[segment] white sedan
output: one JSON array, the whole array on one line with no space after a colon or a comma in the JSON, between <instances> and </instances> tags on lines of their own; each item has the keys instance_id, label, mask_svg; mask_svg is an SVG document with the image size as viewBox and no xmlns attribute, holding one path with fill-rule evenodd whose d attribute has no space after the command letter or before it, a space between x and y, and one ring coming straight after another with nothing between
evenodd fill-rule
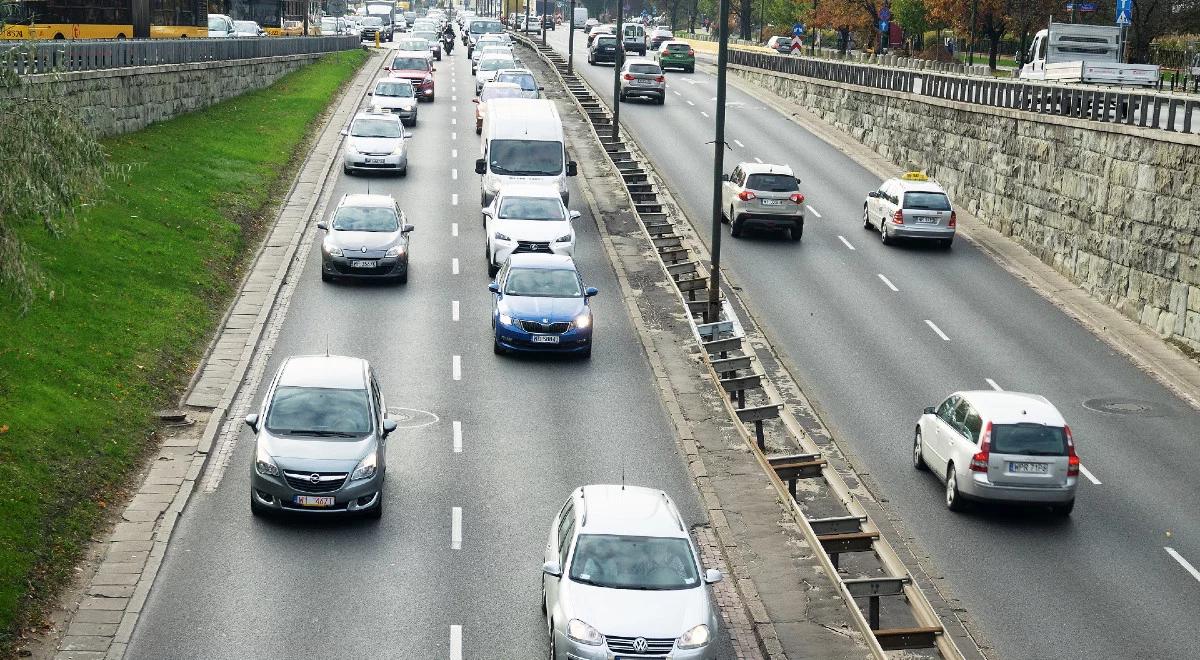
<instances>
[{"instance_id":1,"label":"white sedan","mask_svg":"<svg viewBox=\"0 0 1200 660\"><path fill-rule=\"evenodd\" d=\"M578 211L568 211L557 188L553 186L525 185L511 185L502 188L490 205L482 209L487 243L488 272L493 277L510 255L517 253L540 253L573 256L576 236L572 221L581 216Z\"/></svg>"}]
</instances>

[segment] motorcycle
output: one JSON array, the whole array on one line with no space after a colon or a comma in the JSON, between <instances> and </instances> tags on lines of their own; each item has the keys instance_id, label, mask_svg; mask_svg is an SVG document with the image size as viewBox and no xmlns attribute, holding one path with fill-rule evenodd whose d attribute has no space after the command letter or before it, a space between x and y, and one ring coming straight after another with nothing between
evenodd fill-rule
<instances>
[{"instance_id":1,"label":"motorcycle","mask_svg":"<svg viewBox=\"0 0 1200 660\"><path fill-rule=\"evenodd\" d=\"M454 44L455 40L453 34L445 34L443 37L443 47L447 55L451 54L454 48Z\"/></svg>"}]
</instances>

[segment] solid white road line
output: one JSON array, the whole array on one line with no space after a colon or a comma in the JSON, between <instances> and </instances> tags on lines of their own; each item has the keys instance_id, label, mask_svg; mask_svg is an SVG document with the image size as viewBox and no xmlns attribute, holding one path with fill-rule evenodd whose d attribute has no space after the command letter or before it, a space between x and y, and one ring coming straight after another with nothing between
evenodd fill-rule
<instances>
[{"instance_id":1,"label":"solid white road line","mask_svg":"<svg viewBox=\"0 0 1200 660\"><path fill-rule=\"evenodd\" d=\"M462 375L461 356L455 354L452 358L452 378L456 381L460 381Z\"/></svg>"},{"instance_id":2,"label":"solid white road line","mask_svg":"<svg viewBox=\"0 0 1200 660\"><path fill-rule=\"evenodd\" d=\"M461 549L462 543L462 511L461 507L452 507L452 529L451 548L455 550Z\"/></svg>"},{"instance_id":3,"label":"solid white road line","mask_svg":"<svg viewBox=\"0 0 1200 660\"><path fill-rule=\"evenodd\" d=\"M818 212L810 205L806 205L806 209L815 217L819 219L823 216Z\"/></svg>"},{"instance_id":4,"label":"solid white road line","mask_svg":"<svg viewBox=\"0 0 1200 660\"><path fill-rule=\"evenodd\" d=\"M755 161L761 164L764 162L760 159L762 158L755 157Z\"/></svg>"},{"instance_id":5,"label":"solid white road line","mask_svg":"<svg viewBox=\"0 0 1200 660\"><path fill-rule=\"evenodd\" d=\"M1164 547L1164 550L1198 581L1200 581L1200 570L1198 570L1171 547Z\"/></svg>"},{"instance_id":6,"label":"solid white road line","mask_svg":"<svg viewBox=\"0 0 1200 660\"><path fill-rule=\"evenodd\" d=\"M739 148L745 148L745 145L740 141L735 139L734 142ZM811 210L811 207L808 208Z\"/></svg>"},{"instance_id":7,"label":"solid white road line","mask_svg":"<svg viewBox=\"0 0 1200 660\"><path fill-rule=\"evenodd\" d=\"M700 113L703 117L708 118L709 116L708 112L702 111Z\"/></svg>"},{"instance_id":8,"label":"solid white road line","mask_svg":"<svg viewBox=\"0 0 1200 660\"><path fill-rule=\"evenodd\" d=\"M993 390L998 391L1004 391L1002 387L997 384L997 382L990 378L985 378L985 380Z\"/></svg>"},{"instance_id":9,"label":"solid white road line","mask_svg":"<svg viewBox=\"0 0 1200 660\"><path fill-rule=\"evenodd\" d=\"M462 660L462 625L450 625L450 660Z\"/></svg>"},{"instance_id":10,"label":"solid white road line","mask_svg":"<svg viewBox=\"0 0 1200 660\"><path fill-rule=\"evenodd\" d=\"M452 205L458 205L458 197L459 197L457 193L453 194L452 195Z\"/></svg>"},{"instance_id":11,"label":"solid white road line","mask_svg":"<svg viewBox=\"0 0 1200 660\"><path fill-rule=\"evenodd\" d=\"M456 300L453 300L451 314L452 312L452 321L456 322L460 320L460 301Z\"/></svg>"},{"instance_id":12,"label":"solid white road line","mask_svg":"<svg viewBox=\"0 0 1200 660\"><path fill-rule=\"evenodd\" d=\"M1086 478L1094 485L1102 485L1102 482L1095 477L1086 467L1081 464L1080 466L1080 473Z\"/></svg>"},{"instance_id":13,"label":"solid white road line","mask_svg":"<svg viewBox=\"0 0 1200 660\"><path fill-rule=\"evenodd\" d=\"M459 258L452 258L452 274L457 275L459 274Z\"/></svg>"},{"instance_id":14,"label":"solid white road line","mask_svg":"<svg viewBox=\"0 0 1200 660\"><path fill-rule=\"evenodd\" d=\"M899 290L886 276L881 273L877 274L877 275L880 280L890 289L894 292L898 292Z\"/></svg>"},{"instance_id":15,"label":"solid white road line","mask_svg":"<svg viewBox=\"0 0 1200 660\"><path fill-rule=\"evenodd\" d=\"M838 235L838 239L849 249L853 251L857 249L843 236Z\"/></svg>"},{"instance_id":16,"label":"solid white road line","mask_svg":"<svg viewBox=\"0 0 1200 660\"><path fill-rule=\"evenodd\" d=\"M452 180L457 180L458 178L458 172L457 168L452 168Z\"/></svg>"},{"instance_id":17,"label":"solid white road line","mask_svg":"<svg viewBox=\"0 0 1200 660\"><path fill-rule=\"evenodd\" d=\"M687 104L692 106L696 105L690 100L686 100Z\"/></svg>"},{"instance_id":18,"label":"solid white road line","mask_svg":"<svg viewBox=\"0 0 1200 660\"><path fill-rule=\"evenodd\" d=\"M461 422L457 420L452 421L453 431L453 449L454 453L462 453L462 433Z\"/></svg>"},{"instance_id":19,"label":"solid white road line","mask_svg":"<svg viewBox=\"0 0 1200 660\"><path fill-rule=\"evenodd\" d=\"M452 223L451 225L451 229L452 237L457 237L458 235L458 223Z\"/></svg>"},{"instance_id":20,"label":"solid white road line","mask_svg":"<svg viewBox=\"0 0 1200 660\"><path fill-rule=\"evenodd\" d=\"M935 324L930 320L925 320L925 322L942 340L946 341L950 341L950 338Z\"/></svg>"}]
</instances>

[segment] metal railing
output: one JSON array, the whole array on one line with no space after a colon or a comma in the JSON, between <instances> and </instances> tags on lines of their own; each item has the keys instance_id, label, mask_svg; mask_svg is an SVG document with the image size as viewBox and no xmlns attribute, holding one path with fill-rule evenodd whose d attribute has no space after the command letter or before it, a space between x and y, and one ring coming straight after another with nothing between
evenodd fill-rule
<instances>
[{"instance_id":1,"label":"metal railing","mask_svg":"<svg viewBox=\"0 0 1200 660\"><path fill-rule=\"evenodd\" d=\"M28 42L22 43L0 42L0 65L21 75L205 62L333 52L360 48L361 40L355 35L339 36L274 37L266 38L230 38Z\"/></svg>"},{"instance_id":2,"label":"metal railing","mask_svg":"<svg viewBox=\"0 0 1200 660\"><path fill-rule=\"evenodd\" d=\"M1039 114L1069 117L1091 121L1143 127L1173 132L1200 133L1200 100L1136 89L1078 85L1065 85L938 74L893 68L735 50L730 49L729 64L877 89L903 92L975 105L1020 110Z\"/></svg>"}]
</instances>

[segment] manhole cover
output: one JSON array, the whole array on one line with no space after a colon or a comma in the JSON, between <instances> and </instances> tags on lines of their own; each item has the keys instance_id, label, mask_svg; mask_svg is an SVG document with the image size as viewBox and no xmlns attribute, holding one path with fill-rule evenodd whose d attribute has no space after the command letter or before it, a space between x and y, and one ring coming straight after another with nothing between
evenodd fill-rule
<instances>
[{"instance_id":1,"label":"manhole cover","mask_svg":"<svg viewBox=\"0 0 1200 660\"><path fill-rule=\"evenodd\" d=\"M1112 397L1108 398L1100 398L1088 400L1083 403L1084 407L1094 411L1113 414L1152 416L1160 414L1155 405L1149 402L1132 399Z\"/></svg>"},{"instance_id":2,"label":"manhole cover","mask_svg":"<svg viewBox=\"0 0 1200 660\"><path fill-rule=\"evenodd\" d=\"M408 429L412 429L424 427L438 422L440 418L432 412L415 409L392 407L388 409L389 418L397 422L397 428Z\"/></svg>"}]
</instances>

